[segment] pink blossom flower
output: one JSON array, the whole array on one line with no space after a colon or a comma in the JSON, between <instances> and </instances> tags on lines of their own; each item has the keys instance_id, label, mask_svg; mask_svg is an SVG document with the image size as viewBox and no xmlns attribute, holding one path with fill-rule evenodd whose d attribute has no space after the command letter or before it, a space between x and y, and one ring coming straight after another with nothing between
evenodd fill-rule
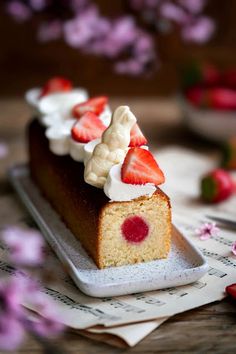
<instances>
[{"instance_id":1,"label":"pink blossom flower","mask_svg":"<svg viewBox=\"0 0 236 354\"><path fill-rule=\"evenodd\" d=\"M0 315L0 349L3 350L10 351L14 350L20 345L23 340L25 331L21 323L15 318L7 313L5 313Z\"/></svg>"},{"instance_id":2,"label":"pink blossom flower","mask_svg":"<svg viewBox=\"0 0 236 354\"><path fill-rule=\"evenodd\" d=\"M27 20L31 17L32 13L30 9L30 8L20 1L10 1L6 6L6 10L15 20L19 22L23 22Z\"/></svg>"},{"instance_id":3,"label":"pink blossom flower","mask_svg":"<svg viewBox=\"0 0 236 354\"><path fill-rule=\"evenodd\" d=\"M213 33L215 29L215 26L213 22L210 18L203 16L194 20L194 21L187 25L183 27L182 32L182 36L185 41L193 41L199 43L203 43L209 40Z\"/></svg>"},{"instance_id":4,"label":"pink blossom flower","mask_svg":"<svg viewBox=\"0 0 236 354\"><path fill-rule=\"evenodd\" d=\"M50 316L44 317L40 316L37 321L33 321L31 327L34 333L35 333L41 337L53 337L57 336L63 332L65 328L64 324L58 321L57 317L55 316Z\"/></svg>"},{"instance_id":5,"label":"pink blossom flower","mask_svg":"<svg viewBox=\"0 0 236 354\"><path fill-rule=\"evenodd\" d=\"M41 42L45 42L53 40L56 40L60 38L62 34L62 23L60 22L61 21L56 20L46 23L42 23L38 29L38 33L37 34L38 38Z\"/></svg>"},{"instance_id":6,"label":"pink blossom flower","mask_svg":"<svg viewBox=\"0 0 236 354\"><path fill-rule=\"evenodd\" d=\"M206 0L178 0L178 3L184 7L186 9L192 14L197 14L201 12L206 4Z\"/></svg>"},{"instance_id":7,"label":"pink blossom flower","mask_svg":"<svg viewBox=\"0 0 236 354\"><path fill-rule=\"evenodd\" d=\"M144 68L142 64L138 60L132 59L131 59L124 61L120 61L115 64L115 71L120 74L125 74L129 73L131 75L138 75L143 72Z\"/></svg>"},{"instance_id":8,"label":"pink blossom flower","mask_svg":"<svg viewBox=\"0 0 236 354\"><path fill-rule=\"evenodd\" d=\"M113 23L111 27L111 31L108 32L105 41L102 46L103 50L105 51L105 55L109 57L114 57L121 53L123 51L135 41L137 37L137 29L135 25L134 20L130 17L126 16L128 17L123 17L118 19Z\"/></svg>"},{"instance_id":9,"label":"pink blossom flower","mask_svg":"<svg viewBox=\"0 0 236 354\"><path fill-rule=\"evenodd\" d=\"M167 2L163 2L160 8L160 12L163 17L167 19L175 22L181 24L186 22L189 18L189 16L184 9L175 4L170 2L171 1L165 1Z\"/></svg>"},{"instance_id":10,"label":"pink blossom flower","mask_svg":"<svg viewBox=\"0 0 236 354\"><path fill-rule=\"evenodd\" d=\"M34 230L30 230L17 227L9 227L2 231L2 237L4 242L9 248L9 258L12 263L25 266L35 266L41 264L44 258L44 242L40 232Z\"/></svg>"},{"instance_id":11,"label":"pink blossom flower","mask_svg":"<svg viewBox=\"0 0 236 354\"><path fill-rule=\"evenodd\" d=\"M108 22L99 16L96 6L91 6L80 13L73 19L65 22L64 27L64 34L66 42L73 47L80 48L86 45L87 46L89 42L103 35L107 32L108 28Z\"/></svg>"},{"instance_id":12,"label":"pink blossom flower","mask_svg":"<svg viewBox=\"0 0 236 354\"><path fill-rule=\"evenodd\" d=\"M47 23L39 22L38 31L38 39L43 42L59 39L62 36L68 45L81 51L88 54L98 55L115 60L114 67L118 73L124 73L134 75L139 75L148 70L157 58L153 37L149 28L155 29L157 31L166 32L170 30L172 21L180 26L180 33L185 41L194 41L198 43L202 43L208 40L214 31L214 25L212 20L205 16L200 16L207 0L129 0L128 3L138 13L137 16L150 25L148 28L143 29L140 25L136 23L135 15L124 15L115 19L102 16L99 12L99 8L95 3L88 0L72 0L68 1L62 0L56 5L56 1L52 0L10 0L7 6L7 11L20 22L29 18L33 13L48 10L51 20ZM71 16L65 20L64 14ZM146 49L142 48L146 45Z\"/></svg>"},{"instance_id":13,"label":"pink blossom flower","mask_svg":"<svg viewBox=\"0 0 236 354\"><path fill-rule=\"evenodd\" d=\"M207 240L212 237L217 236L218 236L220 230L213 221L212 223L204 223L202 226L195 230L197 235L199 236L201 240Z\"/></svg>"},{"instance_id":14,"label":"pink blossom flower","mask_svg":"<svg viewBox=\"0 0 236 354\"><path fill-rule=\"evenodd\" d=\"M62 323L60 315L58 313L58 309L54 301L39 288L36 288L26 294L25 301L33 310L39 314L36 321L25 321L26 326L30 326L30 330L40 336L47 337L53 337L59 335L65 329L65 325Z\"/></svg>"},{"instance_id":15,"label":"pink blossom flower","mask_svg":"<svg viewBox=\"0 0 236 354\"><path fill-rule=\"evenodd\" d=\"M88 0L70 0L69 6L71 7L72 11L75 11L73 12L77 13L86 7L87 4L88 6Z\"/></svg>"},{"instance_id":16,"label":"pink blossom flower","mask_svg":"<svg viewBox=\"0 0 236 354\"><path fill-rule=\"evenodd\" d=\"M236 241L234 242L233 243L231 247L231 251L235 256L236 254Z\"/></svg>"},{"instance_id":17,"label":"pink blossom flower","mask_svg":"<svg viewBox=\"0 0 236 354\"><path fill-rule=\"evenodd\" d=\"M31 291L26 294L26 300L27 304L34 308L35 311L44 317L55 317L57 313L57 307L50 297L44 293L43 292L39 287L35 287L31 289Z\"/></svg>"},{"instance_id":18,"label":"pink blossom flower","mask_svg":"<svg viewBox=\"0 0 236 354\"><path fill-rule=\"evenodd\" d=\"M160 4L161 0L130 0L130 4L133 9L138 11L140 10L144 10L146 8L155 8Z\"/></svg>"},{"instance_id":19,"label":"pink blossom flower","mask_svg":"<svg viewBox=\"0 0 236 354\"><path fill-rule=\"evenodd\" d=\"M6 312L15 316L16 316L22 313L22 307L21 305L23 301L24 295L24 284L22 283L22 279L17 277L12 277L14 278L3 279L1 280L0 287L0 311Z\"/></svg>"},{"instance_id":20,"label":"pink blossom flower","mask_svg":"<svg viewBox=\"0 0 236 354\"><path fill-rule=\"evenodd\" d=\"M0 158L3 158L7 156L9 151L8 148L7 144L3 142L0 141Z\"/></svg>"},{"instance_id":21,"label":"pink blossom flower","mask_svg":"<svg viewBox=\"0 0 236 354\"><path fill-rule=\"evenodd\" d=\"M48 0L29 0L30 5L32 9L36 11L40 11L44 9L47 5L48 4Z\"/></svg>"}]
</instances>

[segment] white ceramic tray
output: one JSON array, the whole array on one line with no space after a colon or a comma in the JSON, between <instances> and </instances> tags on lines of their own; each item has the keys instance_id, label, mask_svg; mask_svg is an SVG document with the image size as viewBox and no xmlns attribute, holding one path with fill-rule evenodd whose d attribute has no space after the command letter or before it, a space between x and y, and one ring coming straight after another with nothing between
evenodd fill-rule
<instances>
[{"instance_id":1,"label":"white ceramic tray","mask_svg":"<svg viewBox=\"0 0 236 354\"><path fill-rule=\"evenodd\" d=\"M43 197L29 176L29 171L27 165L19 165L11 168L9 172L10 180L23 202L43 233L48 242L59 258L65 265L70 275L80 290L86 294L91 296L100 297L115 296L160 289L192 283L202 277L208 271L208 266L200 251L195 248L192 243L188 240L173 225L172 245L170 254L168 258L164 260L159 260L128 266L110 268L99 270L93 261L84 250L80 243L61 220L59 216L50 205Z\"/></svg>"}]
</instances>

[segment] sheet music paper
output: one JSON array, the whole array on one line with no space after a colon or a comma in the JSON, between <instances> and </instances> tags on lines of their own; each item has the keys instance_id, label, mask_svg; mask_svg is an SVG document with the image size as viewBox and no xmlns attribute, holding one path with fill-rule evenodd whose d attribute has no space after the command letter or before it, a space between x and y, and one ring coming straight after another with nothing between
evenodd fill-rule
<instances>
[{"instance_id":1,"label":"sheet music paper","mask_svg":"<svg viewBox=\"0 0 236 354\"><path fill-rule=\"evenodd\" d=\"M220 234L206 241L201 241L196 235L195 229L207 220L207 215L220 215L235 218L236 214L236 197L216 206L206 206L198 200L198 187L199 177L214 166L214 161L191 151L174 148L158 153L157 158L158 162L167 175L167 182L163 188L171 198L172 202L174 220L182 232L189 237L191 241L201 249L208 261L210 268L207 274L198 281L190 285L162 290L104 299L96 299L85 295L76 288L63 270L59 262L52 252L50 255L50 264L56 271L58 282L46 286L44 291L57 302L59 310L63 317L63 321L72 328L80 330L87 330L86 334L108 334L119 337L130 346L133 346L172 315L221 299L225 296L224 287L236 281L236 258L231 252L231 245L236 239L235 231L221 227ZM15 197L1 197L0 202L0 219L1 227L5 224L13 224L30 225L31 220L17 202ZM0 275L10 274L12 270L7 263L6 252L2 247L0 253Z\"/></svg>"}]
</instances>

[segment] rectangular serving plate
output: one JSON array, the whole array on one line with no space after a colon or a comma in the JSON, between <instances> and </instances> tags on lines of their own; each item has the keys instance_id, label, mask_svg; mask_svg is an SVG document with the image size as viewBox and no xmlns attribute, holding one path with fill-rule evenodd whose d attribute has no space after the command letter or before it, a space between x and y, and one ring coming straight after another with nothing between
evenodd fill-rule
<instances>
[{"instance_id":1,"label":"rectangular serving plate","mask_svg":"<svg viewBox=\"0 0 236 354\"><path fill-rule=\"evenodd\" d=\"M41 230L46 239L58 257L65 266L75 283L81 291L90 296L99 297L104 297L124 295L140 292L155 290L188 284L196 281L204 275L208 270L208 266L205 259L199 250L173 225L172 232L172 244L170 253L167 259L153 261L149 262L126 266L108 268L100 270L82 247L79 241L71 232L63 222L60 217L42 195L37 187L30 178L29 169L27 165L15 165L9 171L10 181L26 207Z\"/></svg>"}]
</instances>

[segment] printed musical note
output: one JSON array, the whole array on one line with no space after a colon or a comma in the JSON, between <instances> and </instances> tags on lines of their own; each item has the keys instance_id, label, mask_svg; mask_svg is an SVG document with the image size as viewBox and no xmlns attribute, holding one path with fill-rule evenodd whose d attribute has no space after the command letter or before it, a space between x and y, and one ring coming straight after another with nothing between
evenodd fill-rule
<instances>
[{"instance_id":1,"label":"printed musical note","mask_svg":"<svg viewBox=\"0 0 236 354\"><path fill-rule=\"evenodd\" d=\"M108 302L109 304L110 305L114 307L114 308L118 308L124 310L126 312L141 313L145 312L145 310L141 308L131 305L128 304L123 301L115 299L116 298L103 298L102 301L104 302Z\"/></svg>"},{"instance_id":2,"label":"printed musical note","mask_svg":"<svg viewBox=\"0 0 236 354\"><path fill-rule=\"evenodd\" d=\"M156 298L149 296L148 296L143 293L135 293L137 294L132 294L135 296L136 300L142 301L146 303L147 304L158 306L162 306L166 304L166 303Z\"/></svg>"},{"instance_id":3,"label":"printed musical note","mask_svg":"<svg viewBox=\"0 0 236 354\"><path fill-rule=\"evenodd\" d=\"M178 297L182 297L188 295L188 291L187 293L184 289L173 287L171 288L163 289L160 291L164 292L168 292L169 295L176 295Z\"/></svg>"},{"instance_id":4,"label":"printed musical note","mask_svg":"<svg viewBox=\"0 0 236 354\"><path fill-rule=\"evenodd\" d=\"M198 289L200 289L204 288L207 284L208 283L204 283L200 281L196 281L196 282L192 284L192 286Z\"/></svg>"},{"instance_id":5,"label":"printed musical note","mask_svg":"<svg viewBox=\"0 0 236 354\"><path fill-rule=\"evenodd\" d=\"M71 309L79 310L85 313L90 314L96 317L101 320L102 319L114 321L121 319L117 316L110 315L101 310L97 308L93 308L87 305L84 305L75 301L69 297L63 294L62 294L55 290L49 288L45 288L45 293L49 295L57 301L58 301L66 305Z\"/></svg>"},{"instance_id":6,"label":"printed musical note","mask_svg":"<svg viewBox=\"0 0 236 354\"><path fill-rule=\"evenodd\" d=\"M72 280L72 279L67 276L65 276L62 280L67 284L71 286L75 287L75 284Z\"/></svg>"},{"instance_id":7,"label":"printed musical note","mask_svg":"<svg viewBox=\"0 0 236 354\"><path fill-rule=\"evenodd\" d=\"M219 243L224 245L229 246L231 247L233 243L234 242L230 240L220 236L215 236L211 238L213 239Z\"/></svg>"},{"instance_id":8,"label":"printed musical note","mask_svg":"<svg viewBox=\"0 0 236 354\"><path fill-rule=\"evenodd\" d=\"M228 275L227 274L227 273L222 272L222 271L212 267L210 267L208 271L209 276L210 275L213 275L217 277L222 278Z\"/></svg>"},{"instance_id":9,"label":"printed musical note","mask_svg":"<svg viewBox=\"0 0 236 354\"><path fill-rule=\"evenodd\" d=\"M228 257L220 255L217 253L209 251L208 250L204 248L200 248L200 249L205 256L208 257L212 258L220 262L226 266L227 266L231 267L236 268L236 262L235 262Z\"/></svg>"}]
</instances>

